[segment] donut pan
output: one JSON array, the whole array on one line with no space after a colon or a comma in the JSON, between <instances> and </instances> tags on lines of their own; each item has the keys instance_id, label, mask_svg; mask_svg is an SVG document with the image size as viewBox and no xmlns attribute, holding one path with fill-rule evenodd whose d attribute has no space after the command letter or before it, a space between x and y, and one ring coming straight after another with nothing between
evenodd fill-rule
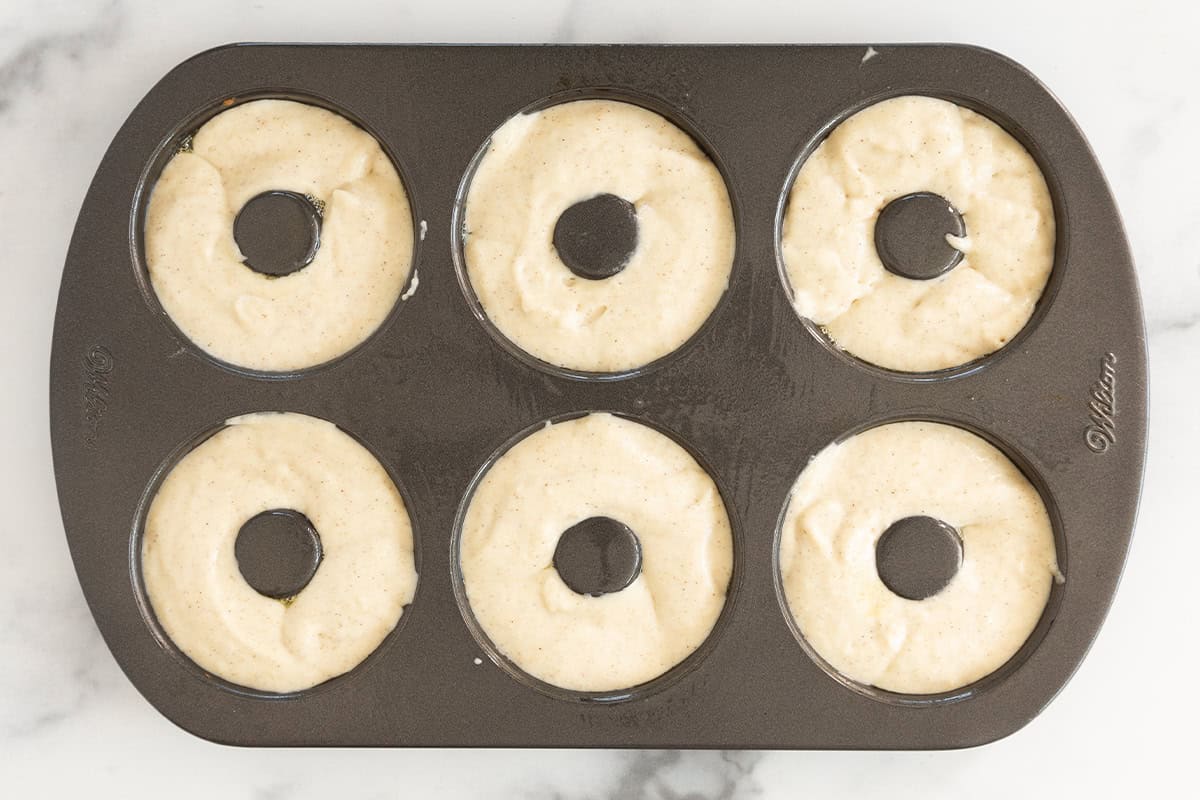
<instances>
[{"instance_id":1,"label":"donut pan","mask_svg":"<svg viewBox=\"0 0 1200 800\"><path fill-rule=\"evenodd\" d=\"M66 259L51 353L50 404L55 471L66 533L84 595L115 658L141 693L170 720L202 738L239 745L505 746L935 749L978 745L1011 734L1032 719L1064 685L1085 655L1112 601L1130 541L1142 477L1146 421L1146 359L1143 320L1131 257L1113 198L1093 154L1070 116L1036 78L1004 56L970 46L397 46L249 44L223 47L194 56L164 77L135 109L107 152L87 193ZM648 423L678 439L710 470L729 508L735 540L734 573L725 610L704 646L668 675L627 692L589 697L535 685L476 635L479 626L460 608L452 549L459 510L481 468L513 437L546 419L610 410ZM640 371L604 379L534 364L494 335L460 279L459 205L477 155L496 127L521 110L586 96L625 99L658 111L694 136L720 167L732 198L738 242L730 285L710 320L682 349ZM831 674L804 644L781 601L776 572L777 529L792 485L807 461L830 442L878 423L908 419L939 420L979 433L1005 451L1044 495L1066 581L1056 586L1038 628L1009 663L978 683L947 695L905 697L859 686ZM400 485L413 521L419 585L398 626L375 653L353 671L309 690L279 697L232 686L193 665L162 633L143 593L137 556L147 499L175 460L233 416L260 410L296 411L330 420L368 445ZM1054 200L1058 235L1053 275L1029 325L1001 351L960 368L924 375L890 373L845 355L793 311L778 262L781 206L797 167L832 125L871 102L903 93L939 96L984 113L1020 140L1040 163ZM216 362L178 332L159 308L145 274L140 226L150 188L165 162L203 121L231 104L262 97L293 98L335 109L373 133L398 165L413 207L415 276L387 322L361 346L329 364L289 375L260 375Z\"/></svg>"}]
</instances>

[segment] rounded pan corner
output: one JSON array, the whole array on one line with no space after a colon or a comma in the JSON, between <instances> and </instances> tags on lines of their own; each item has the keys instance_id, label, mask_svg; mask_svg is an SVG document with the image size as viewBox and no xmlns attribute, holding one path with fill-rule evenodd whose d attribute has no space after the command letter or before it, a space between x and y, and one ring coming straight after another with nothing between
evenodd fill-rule
<instances>
[{"instance_id":1,"label":"rounded pan corner","mask_svg":"<svg viewBox=\"0 0 1200 800\"><path fill-rule=\"evenodd\" d=\"M951 744L937 749L948 752L959 751L977 750L1011 738L1017 734L1025 730L1038 718L1042 715L1049 703L1049 701L1032 715L1024 718L1014 726L1007 726L997 731L990 731L979 737L967 737Z\"/></svg>"},{"instance_id":2,"label":"rounded pan corner","mask_svg":"<svg viewBox=\"0 0 1200 800\"><path fill-rule=\"evenodd\" d=\"M209 725L207 720L191 717L186 719L176 718L167 713L150 699L150 704L158 714L168 721L174 728L208 744L226 748L248 749L263 746L259 742L237 739L235 728L228 728L222 729L220 725Z\"/></svg>"},{"instance_id":3,"label":"rounded pan corner","mask_svg":"<svg viewBox=\"0 0 1200 800\"><path fill-rule=\"evenodd\" d=\"M162 80L178 77L182 73L193 68L199 63L220 57L227 52L239 48L256 45L252 42L235 41L218 44L193 54L179 62L164 74Z\"/></svg>"}]
</instances>

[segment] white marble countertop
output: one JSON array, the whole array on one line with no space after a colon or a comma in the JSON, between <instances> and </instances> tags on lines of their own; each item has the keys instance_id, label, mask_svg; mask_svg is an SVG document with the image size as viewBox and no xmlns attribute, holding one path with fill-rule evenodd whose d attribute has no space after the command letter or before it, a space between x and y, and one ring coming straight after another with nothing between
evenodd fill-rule
<instances>
[{"instance_id":1,"label":"white marble countertop","mask_svg":"<svg viewBox=\"0 0 1200 800\"><path fill-rule=\"evenodd\" d=\"M1200 383L1200 173L1196 152L1200 97L1194 85L1200 10L1182 1L1063 3L1035 0L800 4L790 0L635 2L462 2L207 0L171 8L160 0L115 0L90 4L61 0L5 0L0 15L0 229L8 243L0 310L9 379L0 401L9 421L0 462L4 517L0 563L0 794L11 796L258 798L364 796L586 798L727 798L795 794L901 797L937 794L975 797L1157 795L1190 778L1197 701L1191 673L1200 659L1195 590L1200 538L1188 502L1200 473L1200 418L1195 409ZM159 76L193 52L233 40L302 41L737 41L834 42L965 41L996 48L1028 66L1059 95L1087 133L1115 189L1138 262L1150 336L1152 383L1151 452L1138 531L1116 604L1093 650L1072 682L1042 715L1016 735L984 748L952 753L761 753L747 752L248 750L211 745L179 730L150 707L125 679L99 637L78 587L62 533L51 470L45 399L50 332L64 255L82 197L105 148L128 112Z\"/></svg>"}]
</instances>

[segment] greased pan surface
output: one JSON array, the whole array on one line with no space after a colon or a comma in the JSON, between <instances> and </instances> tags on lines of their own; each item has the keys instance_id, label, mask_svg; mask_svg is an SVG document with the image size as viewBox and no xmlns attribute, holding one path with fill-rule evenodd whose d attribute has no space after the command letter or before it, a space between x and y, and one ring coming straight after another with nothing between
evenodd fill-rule
<instances>
[{"instance_id":1,"label":"greased pan surface","mask_svg":"<svg viewBox=\"0 0 1200 800\"><path fill-rule=\"evenodd\" d=\"M169 73L136 108L107 151L85 200L67 257L54 333L50 401L55 470L66 532L81 584L105 640L132 683L167 717L200 737L243 745L732 747L739 748L950 748L985 743L1020 729L1061 689L1087 651L1112 600L1128 547L1140 488L1145 445L1146 367L1142 314L1129 250L1113 199L1093 155L1068 114L1031 74L998 54L966 46L550 46L234 45L197 55ZM540 421L591 411L613 411L658 426L694 452L710 470L731 513L735 570L725 610L708 642L680 668L622 699L586 700L528 685L476 638L458 603L452 551L457 514L479 471L504 443ZM709 321L689 344L649 368L609 381L547 369L515 356L482 322L456 271L460 192L481 145L513 113L560 99L589 96L633 100L662 113L697 138L725 175L734 208L738 245L729 289ZM1004 450L1041 490L1054 524L1064 584L1055 587L1043 619L1024 649L994 675L948 697L914 698L849 687L827 673L800 642L776 586L777 527L791 487L807 460L832 441L881 422L901 419L945 420L980 434ZM1031 323L1001 351L963 368L918 377L887 373L838 352L790 307L777 256L780 209L799 161L837 121L874 100L912 92L942 97L983 112L1011 132L1037 158L1054 198L1058 236L1055 270ZM413 521L419 582L413 602L382 647L355 670L313 689L281 697L238 689L200 671L163 636L143 595L137 557L146 504L166 469L230 417L261 410L296 411L330 420L368 445L401 485ZM147 194L166 159L201 122L231 103L267 96L295 98L336 109L377 136L403 175L418 230L414 264L420 282L377 333L341 360L293 375L265 376L219 364L178 333L153 299L142 256L140 227Z\"/></svg>"}]
</instances>

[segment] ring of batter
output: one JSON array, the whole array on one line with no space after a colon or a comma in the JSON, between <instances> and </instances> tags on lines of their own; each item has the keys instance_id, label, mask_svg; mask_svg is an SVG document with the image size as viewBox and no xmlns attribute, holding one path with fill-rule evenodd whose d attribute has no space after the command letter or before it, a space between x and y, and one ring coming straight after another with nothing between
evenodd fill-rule
<instances>
[{"instance_id":1,"label":"ring of batter","mask_svg":"<svg viewBox=\"0 0 1200 800\"><path fill-rule=\"evenodd\" d=\"M703 326L726 289L732 268L735 236L732 207L722 174L691 136L657 113L630 103L610 100L576 100L510 118L493 135L471 178L463 211L463 258L468 282L486 317L511 344L542 362L578 371L612 374L642 367L678 349ZM623 199L636 209L637 245L621 272L598 281L579 277L562 262L552 241L557 220L573 205L607 193Z\"/></svg>"},{"instance_id":2,"label":"ring of batter","mask_svg":"<svg viewBox=\"0 0 1200 800\"><path fill-rule=\"evenodd\" d=\"M577 692L597 693L628 689L653 680L683 661L707 639L724 606L733 564L732 532L724 503L711 477L684 448L667 436L637 422L602 412L543 426L518 441L488 467L467 503L457 548L467 608L491 644L524 673L553 686ZM578 594L567 587L553 565L555 546L565 529L594 516L607 516L627 524L641 541L641 572L625 589L598 596Z\"/></svg>"},{"instance_id":3,"label":"ring of batter","mask_svg":"<svg viewBox=\"0 0 1200 800\"><path fill-rule=\"evenodd\" d=\"M386 470L367 449L330 422L295 413L257 413L230 419L225 427L187 453L166 475L149 505L140 552L142 581L156 620L172 643L202 669L239 686L272 693L301 691L355 668L396 626L417 585L411 526L404 502ZM242 578L234 548L241 526L257 514L270 509L294 509L308 518L319 533L324 557L308 584L294 597L284 601L261 595Z\"/></svg>"},{"instance_id":4,"label":"ring of batter","mask_svg":"<svg viewBox=\"0 0 1200 800\"><path fill-rule=\"evenodd\" d=\"M1060 579L1051 523L1039 492L1004 454L980 437L954 426L927 422L899 422L876 427L825 448L804 469L792 491L780 533L779 570L787 606L807 644L836 672L855 683L897 693L923 695L950 692L978 681L1006 663L1028 639L1044 611L1054 581ZM876 571L876 544L891 523L911 516L929 516L954 526L963 545L960 569L940 592L922 600L905 599L889 590Z\"/></svg>"},{"instance_id":5,"label":"ring of batter","mask_svg":"<svg viewBox=\"0 0 1200 800\"><path fill-rule=\"evenodd\" d=\"M187 338L211 356L235 366L269 372L295 371L324 363L350 351L377 330L395 306L409 275L414 244L410 205L398 171L373 136L335 112L295 101L269 99L246 102L219 113L199 128L191 138L190 147L172 156L156 181L147 206L143 235L145 258L152 289L164 311ZM321 207L320 244L310 264L282 278L263 274L248 267L233 235L238 212L255 196L280 190L308 197Z\"/></svg>"},{"instance_id":6,"label":"ring of batter","mask_svg":"<svg viewBox=\"0 0 1200 800\"><path fill-rule=\"evenodd\" d=\"M922 96L903 96L873 104L840 123L803 163L788 196L781 234L781 255L797 313L823 327L836 346L869 363L900 372L930 372L963 365L1000 349L1027 324L1048 281L1054 261L1055 221L1050 193L1039 167L1023 146L990 119L948 101ZM966 238L946 237L964 255L956 267L931 280L915 280L887 271L874 246L875 225L882 209L893 199L928 191L947 199L966 225Z\"/></svg>"}]
</instances>

